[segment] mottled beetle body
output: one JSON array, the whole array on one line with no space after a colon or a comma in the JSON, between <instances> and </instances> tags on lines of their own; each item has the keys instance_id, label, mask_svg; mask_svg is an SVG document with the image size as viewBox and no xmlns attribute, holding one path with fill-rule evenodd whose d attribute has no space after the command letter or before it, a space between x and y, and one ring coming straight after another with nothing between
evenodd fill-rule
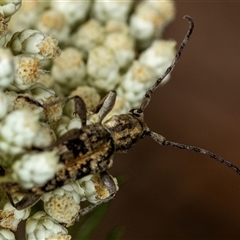
<instances>
[{"instance_id":1,"label":"mottled beetle body","mask_svg":"<svg viewBox=\"0 0 240 240\"><path fill-rule=\"evenodd\" d=\"M188 16L183 17L189 21L189 29L182 42L172 64L167 68L165 72L145 94L139 107L131 110L128 114L115 115L108 120L102 123L105 116L110 112L114 105L116 97L116 92L112 91L105 97L93 111L93 113L99 113L99 122L90 125L86 125L87 113L86 107L81 97L77 96L70 97L58 100L54 102L43 105L24 96L26 100L41 107L46 108L59 103L71 100L75 100L75 113L80 117L82 124L82 128L78 129L73 129L69 131L61 137L52 145L42 150L47 151L56 150L59 157L59 161L65 166L56 173L54 177L42 186L31 188L33 189L24 189L16 183L3 183L2 186L7 192L11 202L16 209L22 209L30 206L38 200L42 194L53 190L64 185L70 181L74 181L92 173L100 173L102 181L109 191L110 195L107 199L105 199L94 205L89 206L80 210L80 215L86 214L98 205L111 199L116 194L116 188L112 178L109 177L107 170L112 166L113 156L115 152L125 152L139 140L145 136L149 136L161 145L176 147L182 149L194 151L209 156L230 168L240 175L240 170L234 165L213 153L201 148L168 141L162 136L150 130L145 123L143 117L144 111L151 100L151 96L165 77L172 71L192 33L194 25L192 19ZM11 198L11 193L27 193L23 199L19 203L14 204Z\"/></svg>"}]
</instances>

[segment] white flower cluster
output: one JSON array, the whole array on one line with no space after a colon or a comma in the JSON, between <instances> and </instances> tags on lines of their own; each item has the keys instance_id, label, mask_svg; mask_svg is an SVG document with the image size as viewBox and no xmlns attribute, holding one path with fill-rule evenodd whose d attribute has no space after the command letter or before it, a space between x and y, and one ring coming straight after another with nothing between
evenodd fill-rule
<instances>
[{"instance_id":1,"label":"white flower cluster","mask_svg":"<svg viewBox=\"0 0 240 240\"><path fill-rule=\"evenodd\" d=\"M26 239L71 239L63 225L69 227L77 221L84 201L90 204L96 204L111 195L101 181L99 174L90 175L45 194L40 198L43 203L44 209L30 217L30 208L19 211L12 207L11 202L6 196L6 192L11 193L13 202L17 204L25 195L22 190L26 191L41 186L54 177L56 173L65 166L59 162L59 157L56 149L52 151L43 151L70 129L82 127L79 117L73 116L74 110L74 105L71 101L65 104L60 102L51 106L51 103L68 96L78 95L85 101L88 112L87 125L99 120L97 115L91 115L92 111L103 97L111 90L115 90L118 94L114 108L106 117L104 121L108 119L113 115L124 113L139 105L145 92L166 69L174 58L176 45L174 41L160 40L161 34L167 24L174 19L175 7L173 0L159 1L152 1L144 0L136 4L134 0L56 1L37 1L5 0L0 2L0 156L0 183L1 187L0 216L0 239L16 239L11 231L16 231L20 221L27 219L26 230ZM116 179L112 177L117 189L118 187Z\"/></svg>"}]
</instances>

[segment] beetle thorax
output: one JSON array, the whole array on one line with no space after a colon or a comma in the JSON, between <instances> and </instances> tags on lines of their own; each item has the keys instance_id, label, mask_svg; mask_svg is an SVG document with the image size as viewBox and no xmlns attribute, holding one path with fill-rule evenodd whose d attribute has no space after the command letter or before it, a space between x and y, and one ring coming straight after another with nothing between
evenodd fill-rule
<instances>
[{"instance_id":1,"label":"beetle thorax","mask_svg":"<svg viewBox=\"0 0 240 240\"><path fill-rule=\"evenodd\" d=\"M116 151L119 152L123 152L127 150L140 139L143 137L147 128L143 121L139 118L136 117L132 114L131 113L127 114L115 115L105 122L104 125L109 132L110 132L115 144Z\"/></svg>"}]
</instances>

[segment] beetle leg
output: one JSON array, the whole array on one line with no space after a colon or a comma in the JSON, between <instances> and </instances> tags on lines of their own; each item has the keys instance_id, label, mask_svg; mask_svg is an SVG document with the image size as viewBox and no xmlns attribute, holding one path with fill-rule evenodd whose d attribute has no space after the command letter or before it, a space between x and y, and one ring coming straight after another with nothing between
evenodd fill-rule
<instances>
[{"instance_id":1,"label":"beetle leg","mask_svg":"<svg viewBox=\"0 0 240 240\"><path fill-rule=\"evenodd\" d=\"M41 195L31 194L26 194L19 202L15 203L14 202L12 198L11 194L7 193L7 195L11 204L12 204L12 206L18 210L22 210L26 208L31 207L33 205L40 199Z\"/></svg>"},{"instance_id":2,"label":"beetle leg","mask_svg":"<svg viewBox=\"0 0 240 240\"><path fill-rule=\"evenodd\" d=\"M95 114L98 113L99 113L99 117L98 122L101 123L102 121L109 112L111 111L115 104L117 94L116 91L110 91L99 103L96 107L90 110L90 112Z\"/></svg>"}]
</instances>

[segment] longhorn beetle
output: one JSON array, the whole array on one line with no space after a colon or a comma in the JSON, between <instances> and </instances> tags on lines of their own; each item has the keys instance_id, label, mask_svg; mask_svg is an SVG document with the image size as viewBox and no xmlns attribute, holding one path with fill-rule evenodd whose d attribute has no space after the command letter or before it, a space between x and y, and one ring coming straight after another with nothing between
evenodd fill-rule
<instances>
[{"instance_id":1,"label":"longhorn beetle","mask_svg":"<svg viewBox=\"0 0 240 240\"><path fill-rule=\"evenodd\" d=\"M59 103L64 103L70 100L74 100L75 106L75 112L79 117L82 123L82 128L70 130L61 137L52 145L42 150L47 151L51 151L57 149L59 156L59 161L64 164L64 168L60 170L56 173L54 178L45 183L43 186L35 187L31 189L24 189L16 183L3 183L2 186L6 191L13 206L18 210L23 209L32 205L45 193L62 186L70 181L76 180L93 173L100 173L101 178L103 183L110 192L110 196L96 204L94 204L80 210L80 216L89 212L98 205L111 199L116 194L116 188L114 182L106 170L112 166L113 156L115 152L126 152L132 145L145 136L149 136L161 145L175 147L182 149L194 151L208 156L216 160L225 165L240 175L240 169L222 158L211 152L201 148L182 144L166 140L165 137L150 130L144 121L143 115L144 111L151 100L151 96L165 77L172 71L181 55L181 54L191 35L194 27L194 23L190 16L183 16L189 23L189 28L180 46L172 63L166 70L162 76L158 78L151 88L146 92L142 99L140 106L129 111L129 113L119 115L115 115L108 120L103 122L104 117L111 111L114 105L116 97L116 92L112 91L103 99L93 111L95 113L99 113L99 121L90 125L86 125L87 113L85 104L81 97L77 96L73 96L65 98L46 104L41 104L27 97L23 96L26 100L43 108L47 108ZM15 204L12 200L11 193L26 193L22 200Z\"/></svg>"}]
</instances>

